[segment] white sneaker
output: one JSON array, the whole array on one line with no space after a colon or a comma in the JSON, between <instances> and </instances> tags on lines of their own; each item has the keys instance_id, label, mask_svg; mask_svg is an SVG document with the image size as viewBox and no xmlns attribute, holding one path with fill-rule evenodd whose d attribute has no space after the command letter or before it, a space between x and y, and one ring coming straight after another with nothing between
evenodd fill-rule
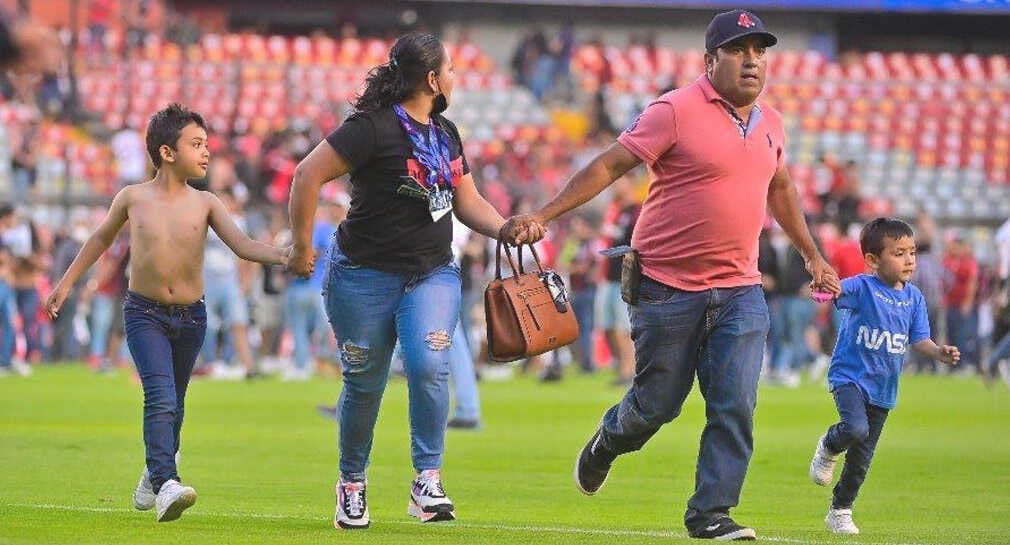
<instances>
[{"instance_id":1,"label":"white sneaker","mask_svg":"<svg viewBox=\"0 0 1010 545\"><path fill-rule=\"evenodd\" d=\"M430 522L455 520L454 506L451 500L446 494L442 486L439 469L423 470L412 483L410 498L408 505L408 515L419 518L423 522Z\"/></svg>"},{"instance_id":2,"label":"white sneaker","mask_svg":"<svg viewBox=\"0 0 1010 545\"><path fill-rule=\"evenodd\" d=\"M31 376L33 372L33 367L29 364L21 360L16 359L11 362L11 367L14 372L18 375L24 377Z\"/></svg>"},{"instance_id":3,"label":"white sneaker","mask_svg":"<svg viewBox=\"0 0 1010 545\"><path fill-rule=\"evenodd\" d=\"M814 483L823 486L829 485L833 479L833 472L839 456L838 454L833 454L824 446L824 442L826 435L822 435L817 444L814 455L811 461L809 469L809 476Z\"/></svg>"},{"instance_id":4,"label":"white sneaker","mask_svg":"<svg viewBox=\"0 0 1010 545\"><path fill-rule=\"evenodd\" d=\"M859 534L859 529L855 525L852 519L852 509L829 509L825 521L827 526L833 533L840 534Z\"/></svg>"},{"instance_id":5,"label":"white sneaker","mask_svg":"<svg viewBox=\"0 0 1010 545\"><path fill-rule=\"evenodd\" d=\"M155 501L157 520L159 522L168 522L178 519L181 515L183 511L194 505L197 499L196 491L191 487L183 485L174 479L170 479L164 483L158 493Z\"/></svg>"},{"instance_id":6,"label":"white sneaker","mask_svg":"<svg viewBox=\"0 0 1010 545\"><path fill-rule=\"evenodd\" d=\"M153 492L153 486L150 480L149 470L145 467L140 479L137 484L134 493L133 499L135 509L142 511L150 510L154 507L157 495Z\"/></svg>"},{"instance_id":7,"label":"white sneaker","mask_svg":"<svg viewBox=\"0 0 1010 545\"><path fill-rule=\"evenodd\" d=\"M334 520L334 527L345 529L364 529L369 527L370 522L366 496L367 481L359 482L341 480L336 485L336 510Z\"/></svg>"},{"instance_id":8,"label":"white sneaker","mask_svg":"<svg viewBox=\"0 0 1010 545\"><path fill-rule=\"evenodd\" d=\"M153 489L153 485L150 480L149 470L145 467L139 480L135 488L134 495L134 505L135 509L143 511L152 509L155 505L156 495ZM180 462L180 453L176 452L175 457L176 467Z\"/></svg>"}]
</instances>

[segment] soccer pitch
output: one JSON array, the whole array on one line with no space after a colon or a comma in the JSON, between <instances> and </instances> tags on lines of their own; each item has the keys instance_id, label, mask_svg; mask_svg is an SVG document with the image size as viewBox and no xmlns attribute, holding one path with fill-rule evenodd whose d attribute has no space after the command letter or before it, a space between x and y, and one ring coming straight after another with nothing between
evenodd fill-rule
<instances>
[{"instance_id":1,"label":"soccer pitch","mask_svg":"<svg viewBox=\"0 0 1010 545\"><path fill-rule=\"evenodd\" d=\"M696 388L680 418L663 428L642 451L619 458L601 494L588 498L577 491L572 480L572 462L605 409L624 393L607 385L611 374L588 377L570 373L562 383L540 384L531 377L481 384L485 426L479 432L449 430L443 480L457 507L457 522L423 525L405 514L411 477L405 382L392 378L384 400L370 466L368 497L373 527L363 531L339 531L332 528L336 467L335 424L317 415L313 406L334 401L340 389L336 379L287 384L273 380L245 383L195 381L189 390L180 475L199 492L199 502L177 522L157 524L152 513L132 509L132 491L143 465L140 388L127 374L93 375L81 366L48 366L28 378L0 378L0 544L282 544L431 542L436 544L533 543L691 543L680 521L693 485L694 462L705 410ZM761 541L790 544L860 543L865 545L1010 544L1010 391L1001 383L988 390L978 379L959 377L904 377L897 409L891 413L854 515L863 534L847 538L828 534L823 522L831 491L808 482L807 467L817 438L835 417L831 397L819 386L791 389L762 387L756 418L755 452L740 506L732 512L737 521L755 527Z\"/></svg>"}]
</instances>

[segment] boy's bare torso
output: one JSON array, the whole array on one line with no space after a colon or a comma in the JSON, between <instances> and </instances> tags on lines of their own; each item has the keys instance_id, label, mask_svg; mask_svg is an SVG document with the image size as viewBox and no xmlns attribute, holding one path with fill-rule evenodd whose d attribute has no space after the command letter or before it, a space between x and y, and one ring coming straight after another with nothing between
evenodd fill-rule
<instances>
[{"instance_id":1,"label":"boy's bare torso","mask_svg":"<svg viewBox=\"0 0 1010 545\"><path fill-rule=\"evenodd\" d=\"M189 304L200 300L203 295L203 265L205 244L209 222L210 205L203 192L187 187L168 191L149 182L132 187L127 211L130 231L130 268L129 289L149 299L168 304Z\"/></svg>"}]
</instances>

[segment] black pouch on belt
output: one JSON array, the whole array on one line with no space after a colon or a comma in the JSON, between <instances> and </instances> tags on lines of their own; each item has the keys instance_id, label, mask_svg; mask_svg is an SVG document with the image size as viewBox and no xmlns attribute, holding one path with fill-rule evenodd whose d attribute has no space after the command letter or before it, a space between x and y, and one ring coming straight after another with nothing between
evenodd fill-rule
<instances>
[{"instance_id":1,"label":"black pouch on belt","mask_svg":"<svg viewBox=\"0 0 1010 545\"><path fill-rule=\"evenodd\" d=\"M609 258L622 257L621 278L621 292L622 300L631 305L637 305L639 297L639 290L642 276L639 252L635 249L629 246L624 245L606 249L599 252L603 255Z\"/></svg>"}]
</instances>

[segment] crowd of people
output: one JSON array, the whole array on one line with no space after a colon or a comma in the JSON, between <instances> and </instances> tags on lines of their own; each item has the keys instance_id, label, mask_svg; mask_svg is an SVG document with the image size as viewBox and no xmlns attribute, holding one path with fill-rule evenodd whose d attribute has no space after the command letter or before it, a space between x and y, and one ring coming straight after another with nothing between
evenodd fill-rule
<instances>
[{"instance_id":1,"label":"crowd of people","mask_svg":"<svg viewBox=\"0 0 1010 545\"><path fill-rule=\"evenodd\" d=\"M4 338L12 338L9 358L0 348L0 363L27 373L24 363L84 359L94 368L103 370L127 360L118 310L129 257L124 240L116 243L92 277L76 290L72 302L78 306L50 325L41 320L37 303L68 265L86 232L101 216L101 208L76 207L64 222L59 214L43 214L35 182L46 129L55 123L47 82L37 86L32 114L5 128L11 147L12 200L5 214L4 238L8 257L3 268L12 292ZM220 245L210 240L207 249L208 299L211 305L211 332L198 373L216 377L256 376L277 370L289 379L311 375L306 348L310 340L321 360L333 359L333 339L326 339L322 310L296 312L308 289L290 275L221 258ZM569 353L526 362L522 369L539 369L544 380L560 379L562 366L573 361L586 371L615 363L615 383L627 383L631 373L629 326L615 291L620 266L598 254L602 248L627 242L646 191L644 170L635 170L573 218L551 228L540 249L551 265L568 274L584 335ZM965 358L988 377L999 369L986 363L990 354L998 361L1001 326L1000 252L982 252L991 262L978 263L965 230L942 231L923 212L918 221L921 264L917 280L929 302L934 329L962 346ZM207 178L201 184L218 194L251 235L261 240L280 240L287 236L281 207L286 206L295 167L338 120L338 112L323 120L294 119L289 126L263 135L247 132L210 133L208 143L212 156ZM773 319L766 376L771 383L794 385L807 367L815 378L822 372L837 320L808 301L804 263L788 251L782 231L771 223L762 235L762 270ZM583 141L541 137L486 143L467 156L483 195L500 211L522 214L560 189L566 175L583 166L615 137L607 123L596 123ZM813 185L799 188L820 243L844 278L862 271L855 237L861 218L858 165L825 152L816 168ZM553 36L535 28L520 41L512 61L515 81L543 94L571 85L572 29L567 27ZM144 180L150 172L141 128L134 120L121 126L111 135L110 189L117 189ZM192 21L155 3L140 2L129 15L128 46L142 44L142 37L161 25L171 40L186 41ZM487 251L478 234L459 247L485 248L467 258L463 284L476 293L488 278ZM107 51L103 37L112 17L105 2L90 2L85 46ZM323 214L332 214L323 224L335 229L350 203L345 188L331 190ZM474 353L481 360L479 313L463 321ZM913 370L932 371L934 365L913 360ZM299 326L283 334L290 314ZM24 99L8 86L8 100ZM655 37L636 38L648 45Z\"/></svg>"}]
</instances>

